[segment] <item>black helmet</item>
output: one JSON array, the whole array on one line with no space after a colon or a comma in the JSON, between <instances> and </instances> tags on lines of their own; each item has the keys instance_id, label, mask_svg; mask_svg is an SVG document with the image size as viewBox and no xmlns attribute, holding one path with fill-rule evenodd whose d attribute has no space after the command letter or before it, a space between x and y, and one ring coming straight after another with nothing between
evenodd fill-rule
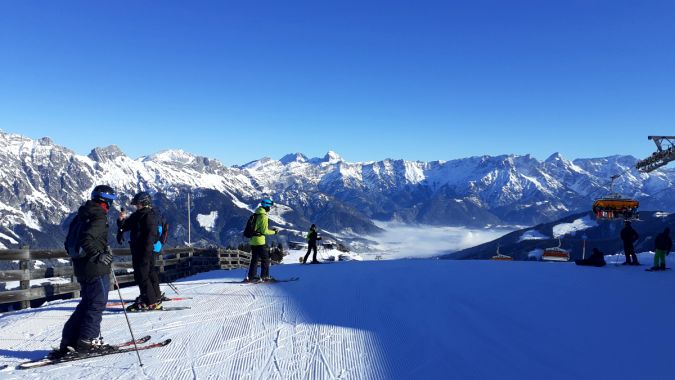
<instances>
[{"instance_id":1,"label":"black helmet","mask_svg":"<svg viewBox=\"0 0 675 380\"><path fill-rule=\"evenodd\" d=\"M91 199L95 201L107 203L108 207L112 206L113 201L117 199L117 197L114 189L107 185L97 185L93 190L91 194Z\"/></svg>"},{"instance_id":2,"label":"black helmet","mask_svg":"<svg viewBox=\"0 0 675 380\"><path fill-rule=\"evenodd\" d=\"M152 205L152 199L151 195L147 192L138 192L133 198L131 202L132 205L141 206L148 206Z\"/></svg>"}]
</instances>

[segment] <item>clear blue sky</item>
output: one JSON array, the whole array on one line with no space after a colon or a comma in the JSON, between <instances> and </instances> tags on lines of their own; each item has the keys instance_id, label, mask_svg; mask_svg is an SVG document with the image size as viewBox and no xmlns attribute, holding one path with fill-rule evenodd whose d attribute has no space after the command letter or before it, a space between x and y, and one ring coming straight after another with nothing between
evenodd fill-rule
<instances>
[{"instance_id":1,"label":"clear blue sky","mask_svg":"<svg viewBox=\"0 0 675 380\"><path fill-rule=\"evenodd\" d=\"M184 1L21 1L0 2L0 129L36 138L46 136L85 155L92 147L116 144L132 158L175 147L237 165L265 156L276 158L294 151L317 157L332 149L350 161L398 158L424 160L449 159L481 154L530 153L541 160L557 150L570 159L618 154L647 155L655 148L647 134L675 134L675 1L562 0L558 1Z\"/></svg>"}]
</instances>

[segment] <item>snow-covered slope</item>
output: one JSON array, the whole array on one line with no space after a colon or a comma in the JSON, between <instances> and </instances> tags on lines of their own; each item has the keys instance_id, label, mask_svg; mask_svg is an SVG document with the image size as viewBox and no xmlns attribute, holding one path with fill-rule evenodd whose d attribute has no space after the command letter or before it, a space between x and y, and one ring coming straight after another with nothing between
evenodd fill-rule
<instances>
[{"instance_id":1,"label":"snow-covered slope","mask_svg":"<svg viewBox=\"0 0 675 380\"><path fill-rule=\"evenodd\" d=\"M589 208L593 198L605 193L609 177L614 174L625 174L616 182L616 189L639 199L644 207L669 211L675 210L675 171L665 168L649 174L641 174L632 169L636 159L627 155L570 161L556 154L541 162L528 155L481 156L447 161L424 162L387 159L375 162L352 163L330 151L322 158L309 158L300 153L286 155L280 160L265 158L241 166L227 167L215 160L190 154L181 150L170 150L135 159L128 157L115 145L95 149L87 156L78 155L46 138L35 140L0 131L0 245L10 247L26 244L35 247L60 247L64 233L63 221L85 199L96 184L109 183L122 194L121 206L142 189L157 194L156 204L164 210L171 227L170 246L187 242L187 194L192 193L192 238L201 244L237 245L242 239L241 231L247 215L264 194L271 194L279 205L273 213L273 221L283 228L305 232L313 222L325 231L350 232L356 235L375 234L381 230L372 221L392 221L442 226L482 227L486 225L509 224L529 225L553 220ZM197 215L218 215L210 224L198 223Z\"/></svg>"},{"instance_id":2,"label":"snow-covered slope","mask_svg":"<svg viewBox=\"0 0 675 380\"><path fill-rule=\"evenodd\" d=\"M225 282L242 278L243 271L211 271L176 283L183 296L192 296L191 300L168 302L166 306L191 306L189 310L129 315L136 335L151 334L154 341L170 338L174 341L167 347L141 352L145 367L139 368L134 354L124 354L25 371L12 370L16 363L41 356L59 343L61 327L75 306L75 301L58 301L37 309L6 313L0 316L0 364L11 365L0 373L2 379L207 379L574 379L669 379L675 371L675 330L671 319L675 312L672 290L675 286L674 272L647 273L641 267L608 266L600 269L561 263L419 260L274 266L271 273L278 277L300 276L300 281L276 284L248 285ZM130 336L120 309L107 311L103 319L103 335L108 342L124 341ZM126 288L122 291L128 300L136 295L136 288ZM640 260L648 262L650 254L642 254Z\"/></svg>"}]
</instances>

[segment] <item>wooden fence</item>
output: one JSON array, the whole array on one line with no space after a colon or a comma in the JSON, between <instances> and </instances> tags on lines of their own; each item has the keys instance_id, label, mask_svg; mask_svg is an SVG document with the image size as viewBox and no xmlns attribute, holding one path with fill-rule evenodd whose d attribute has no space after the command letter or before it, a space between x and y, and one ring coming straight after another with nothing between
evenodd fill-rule
<instances>
[{"instance_id":1,"label":"wooden fence","mask_svg":"<svg viewBox=\"0 0 675 380\"><path fill-rule=\"evenodd\" d=\"M72 265L68 264L64 266L32 269L31 260L66 259L70 258L64 250L26 249L0 250L0 261L18 261L19 269L0 271L0 283L5 283L9 281L19 281L19 289L0 291L0 305L7 304L17 304L10 308L21 309L30 307L31 303L40 304L45 301L58 298L79 297L79 285L74 277ZM234 269L248 266L251 258L250 253L237 250L228 250L217 248L173 248L163 250L161 255L156 256L156 266L158 270L161 282L172 282L176 279L215 269ZM114 249L113 253L116 258L113 267L120 286L134 282L133 273L128 273L132 266L130 249ZM31 280L48 279L46 278L70 278L69 282L52 284L30 285Z\"/></svg>"}]
</instances>

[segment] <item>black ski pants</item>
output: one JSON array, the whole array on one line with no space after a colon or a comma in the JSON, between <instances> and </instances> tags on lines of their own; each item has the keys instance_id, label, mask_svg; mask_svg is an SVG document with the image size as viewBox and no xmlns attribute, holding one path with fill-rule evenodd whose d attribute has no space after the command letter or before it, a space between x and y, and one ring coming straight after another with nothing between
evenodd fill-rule
<instances>
[{"instance_id":1,"label":"black ski pants","mask_svg":"<svg viewBox=\"0 0 675 380\"><path fill-rule=\"evenodd\" d=\"M270 257L269 252L267 246L263 245L256 246L251 246L252 254L251 260L248 273L248 278L252 279L256 276L257 270L257 266L259 259L261 262L261 278L269 277Z\"/></svg>"},{"instance_id":2,"label":"black ski pants","mask_svg":"<svg viewBox=\"0 0 675 380\"><path fill-rule=\"evenodd\" d=\"M138 259L132 257L132 261L134 272L134 279L139 288L141 301L147 304L147 305L159 302L161 294L159 287L159 278L155 266L155 258L153 253L149 255Z\"/></svg>"},{"instance_id":3,"label":"black ski pants","mask_svg":"<svg viewBox=\"0 0 675 380\"><path fill-rule=\"evenodd\" d=\"M304 256L303 263L306 263L311 251L313 250L313 257L312 261L315 262L317 262L317 244L311 244L311 242L308 246L308 249L306 255Z\"/></svg>"},{"instance_id":4,"label":"black ski pants","mask_svg":"<svg viewBox=\"0 0 675 380\"><path fill-rule=\"evenodd\" d=\"M65 324L62 333L61 348L68 346L75 347L78 339L90 340L100 336L100 327L102 319L102 315L107 303L110 284L109 274L95 277L87 281L79 281L80 287L81 300L73 313Z\"/></svg>"},{"instance_id":5,"label":"black ski pants","mask_svg":"<svg viewBox=\"0 0 675 380\"><path fill-rule=\"evenodd\" d=\"M637 257L635 253L634 247L632 243L628 244L624 244L624 252L626 259L626 263L634 265L637 265L638 263Z\"/></svg>"}]
</instances>

